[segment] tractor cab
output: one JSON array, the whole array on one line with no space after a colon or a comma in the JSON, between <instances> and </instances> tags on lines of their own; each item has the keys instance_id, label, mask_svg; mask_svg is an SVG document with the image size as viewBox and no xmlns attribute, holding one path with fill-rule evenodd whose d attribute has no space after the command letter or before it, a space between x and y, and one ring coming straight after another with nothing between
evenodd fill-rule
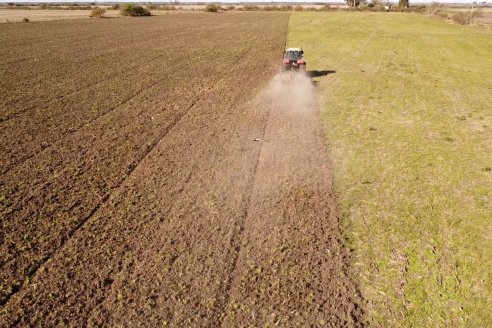
<instances>
[{"instance_id":1,"label":"tractor cab","mask_svg":"<svg viewBox=\"0 0 492 328\"><path fill-rule=\"evenodd\" d=\"M287 71L289 70L304 71L306 70L306 63L303 58L304 51L300 48L289 48L284 51L283 60L282 70Z\"/></svg>"},{"instance_id":2,"label":"tractor cab","mask_svg":"<svg viewBox=\"0 0 492 328\"><path fill-rule=\"evenodd\" d=\"M290 61L296 61L303 58L303 50L298 48L290 48L284 51L284 59L288 59Z\"/></svg>"}]
</instances>

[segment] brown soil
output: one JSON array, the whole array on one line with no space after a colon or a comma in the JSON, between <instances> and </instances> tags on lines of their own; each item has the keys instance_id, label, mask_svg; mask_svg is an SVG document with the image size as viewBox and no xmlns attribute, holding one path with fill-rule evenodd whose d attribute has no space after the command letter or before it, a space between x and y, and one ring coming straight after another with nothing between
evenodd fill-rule
<instances>
[{"instance_id":1,"label":"brown soil","mask_svg":"<svg viewBox=\"0 0 492 328\"><path fill-rule=\"evenodd\" d=\"M0 326L55 325L138 326L240 326L251 325L356 326L360 324L359 297L351 279L338 218L329 165L315 103L314 90L309 80L273 79L286 37L288 16L281 13L234 13L230 14L184 14L144 19L86 20L0 26L0 38L5 39L1 66L11 83L2 83L2 151L0 187L1 206L0 259Z\"/></svg>"}]
</instances>

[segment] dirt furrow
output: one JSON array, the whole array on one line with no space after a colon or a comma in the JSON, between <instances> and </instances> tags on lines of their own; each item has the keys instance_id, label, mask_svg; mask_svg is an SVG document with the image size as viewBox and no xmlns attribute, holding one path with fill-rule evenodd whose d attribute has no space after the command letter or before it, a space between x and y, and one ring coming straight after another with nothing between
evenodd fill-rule
<instances>
[{"instance_id":1,"label":"dirt furrow","mask_svg":"<svg viewBox=\"0 0 492 328\"><path fill-rule=\"evenodd\" d=\"M270 113L270 109L264 106L265 95L262 91L255 103L255 105L259 110L263 112L264 118L260 132L255 137L253 141L259 143L259 149L254 160L254 163L251 176L249 179L245 194L245 199L243 208L243 212L236 223L237 228L233 232L229 240L229 249L234 251L230 253L231 261L230 259L231 264L226 273L224 278L221 283L222 286L221 291L220 300L215 305L217 316L213 326L219 326L223 320L226 314L225 310L230 298L230 294L234 272L237 266L237 263L241 249L242 243L243 232L245 228L245 221L247 218L250 210L253 192L256 181L261 153L262 148L261 145L265 137L266 128L269 121Z\"/></svg>"},{"instance_id":2,"label":"dirt furrow","mask_svg":"<svg viewBox=\"0 0 492 328\"><path fill-rule=\"evenodd\" d=\"M70 72L63 71L58 71L55 76L50 77L52 81L56 81L57 85L64 85L65 89L58 88L54 90L46 91L46 77L40 77L33 87L28 86L27 91L22 98L13 95L11 100L4 96L2 105L5 111L0 119L0 123L16 117L39 106L39 103L32 104L32 98L44 101L43 108L48 108L52 103L77 94L82 93L91 87L97 86L108 81L125 77L129 77L134 75L136 70L142 65L146 66L163 57L169 55L167 50L149 58L143 57L143 54L134 58L124 58L128 61L121 65L126 67L102 71L95 65L84 65L87 67L94 67L94 72L88 72L86 70L84 75L79 76L77 81L64 80L65 76L69 76ZM109 54L110 58L119 55ZM16 88L24 88L27 86L19 86ZM34 94L36 88L39 94ZM31 104L27 103L31 100ZM102 59L99 56L98 60Z\"/></svg>"}]
</instances>

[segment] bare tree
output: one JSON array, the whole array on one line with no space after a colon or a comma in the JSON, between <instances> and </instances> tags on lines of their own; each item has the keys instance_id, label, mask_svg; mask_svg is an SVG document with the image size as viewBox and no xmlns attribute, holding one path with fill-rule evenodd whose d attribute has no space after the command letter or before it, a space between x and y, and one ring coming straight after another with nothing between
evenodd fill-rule
<instances>
[{"instance_id":1,"label":"bare tree","mask_svg":"<svg viewBox=\"0 0 492 328\"><path fill-rule=\"evenodd\" d=\"M401 7L408 8L409 6L409 0L399 0L399 7Z\"/></svg>"},{"instance_id":2,"label":"bare tree","mask_svg":"<svg viewBox=\"0 0 492 328\"><path fill-rule=\"evenodd\" d=\"M367 3L366 2L366 0L345 0L345 1L349 7L359 7L359 5Z\"/></svg>"}]
</instances>

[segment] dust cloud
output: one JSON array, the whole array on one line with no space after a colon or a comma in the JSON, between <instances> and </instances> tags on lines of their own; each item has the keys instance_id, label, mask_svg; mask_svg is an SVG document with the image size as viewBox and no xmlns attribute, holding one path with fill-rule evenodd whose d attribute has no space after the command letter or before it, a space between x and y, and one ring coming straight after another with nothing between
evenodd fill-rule
<instances>
[{"instance_id":1,"label":"dust cloud","mask_svg":"<svg viewBox=\"0 0 492 328\"><path fill-rule=\"evenodd\" d=\"M311 113L315 108L315 90L310 78L304 74L293 72L284 72L276 75L269 84L266 94L267 97L275 107L280 107L287 112L295 114Z\"/></svg>"}]
</instances>

